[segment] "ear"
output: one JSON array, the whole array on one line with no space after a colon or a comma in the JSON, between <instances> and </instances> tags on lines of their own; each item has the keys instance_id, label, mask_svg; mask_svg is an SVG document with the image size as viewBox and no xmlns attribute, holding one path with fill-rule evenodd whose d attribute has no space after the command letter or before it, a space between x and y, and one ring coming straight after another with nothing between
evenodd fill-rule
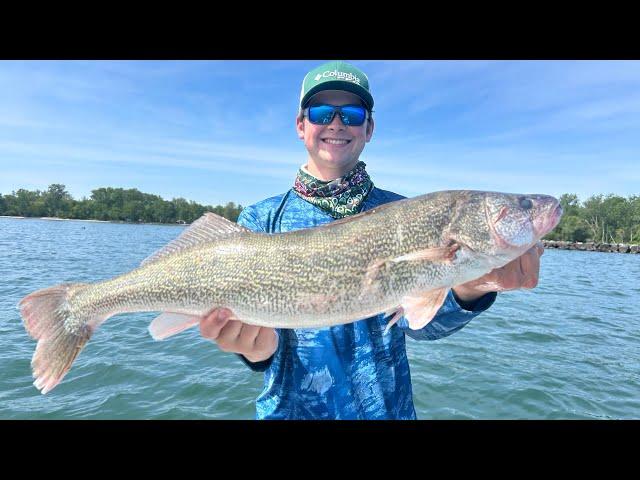
<instances>
[{"instance_id":1,"label":"ear","mask_svg":"<svg viewBox=\"0 0 640 480\"><path fill-rule=\"evenodd\" d=\"M366 142L370 142L374 129L375 123L373 117L371 117L367 120L366 135Z\"/></svg>"},{"instance_id":2,"label":"ear","mask_svg":"<svg viewBox=\"0 0 640 480\"><path fill-rule=\"evenodd\" d=\"M305 124L304 120L305 120L304 116L297 115L296 118L296 129L299 139L304 140Z\"/></svg>"}]
</instances>

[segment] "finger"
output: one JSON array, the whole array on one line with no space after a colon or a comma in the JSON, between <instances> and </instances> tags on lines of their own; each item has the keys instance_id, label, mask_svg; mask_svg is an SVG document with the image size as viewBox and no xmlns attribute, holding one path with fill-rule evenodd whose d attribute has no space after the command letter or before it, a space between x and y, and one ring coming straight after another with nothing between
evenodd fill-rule
<instances>
[{"instance_id":1,"label":"finger","mask_svg":"<svg viewBox=\"0 0 640 480\"><path fill-rule=\"evenodd\" d=\"M255 347L255 341L259 333L261 327L253 325L251 325L244 323L242 327L238 337L238 345L241 352L248 352L252 351Z\"/></svg>"},{"instance_id":2,"label":"finger","mask_svg":"<svg viewBox=\"0 0 640 480\"><path fill-rule=\"evenodd\" d=\"M266 327L260 329L255 340L255 348L257 352L263 352L270 355L270 354L274 353L277 348L278 342L278 337L274 329Z\"/></svg>"},{"instance_id":3,"label":"finger","mask_svg":"<svg viewBox=\"0 0 640 480\"><path fill-rule=\"evenodd\" d=\"M228 323L221 329L216 341L220 349L224 351L237 351L238 337L243 325L242 321L236 320L228 320Z\"/></svg>"},{"instance_id":4,"label":"finger","mask_svg":"<svg viewBox=\"0 0 640 480\"><path fill-rule=\"evenodd\" d=\"M465 283L458 286L467 289L476 289L487 292L491 291L495 291L494 288L498 287L498 275L499 277L498 269L494 269L488 273L474 280Z\"/></svg>"},{"instance_id":5,"label":"finger","mask_svg":"<svg viewBox=\"0 0 640 480\"><path fill-rule=\"evenodd\" d=\"M520 287L529 289L537 286L539 273L539 267L540 263L537 251L530 251L520 257L520 269L524 276L520 280Z\"/></svg>"},{"instance_id":6,"label":"finger","mask_svg":"<svg viewBox=\"0 0 640 480\"><path fill-rule=\"evenodd\" d=\"M524 278L524 275L521 263L521 258L519 257L500 268L495 270L496 276L496 280L495 282L498 287L495 291L506 291L516 289L521 287L521 284Z\"/></svg>"},{"instance_id":7,"label":"finger","mask_svg":"<svg viewBox=\"0 0 640 480\"><path fill-rule=\"evenodd\" d=\"M227 309L215 309L200 321L200 332L203 337L212 340L216 340L221 330L231 318L232 312Z\"/></svg>"},{"instance_id":8,"label":"finger","mask_svg":"<svg viewBox=\"0 0 640 480\"><path fill-rule=\"evenodd\" d=\"M210 323L221 322L226 319L233 315L232 311L227 308L216 308L204 316L202 320L206 323Z\"/></svg>"},{"instance_id":9,"label":"finger","mask_svg":"<svg viewBox=\"0 0 640 480\"><path fill-rule=\"evenodd\" d=\"M488 279L480 280L474 281L473 287L470 285L468 286L480 292L494 292L503 291L504 289L501 284L496 280L498 279L492 280ZM467 284L464 285L467 286Z\"/></svg>"}]
</instances>

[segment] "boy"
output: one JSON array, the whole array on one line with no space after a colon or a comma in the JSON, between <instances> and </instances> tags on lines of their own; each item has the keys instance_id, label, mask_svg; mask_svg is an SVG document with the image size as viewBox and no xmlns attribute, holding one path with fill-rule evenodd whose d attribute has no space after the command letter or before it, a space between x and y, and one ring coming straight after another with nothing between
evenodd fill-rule
<instances>
[{"instance_id":1,"label":"boy","mask_svg":"<svg viewBox=\"0 0 640 480\"><path fill-rule=\"evenodd\" d=\"M404 317L383 336L387 321L382 314L352 323L318 330L274 329L244 324L227 309L216 309L200 322L202 336L216 342L221 350L237 353L252 371L265 372L265 388L256 401L257 419L416 419L405 342L405 334L417 340L437 340L459 330L493 303L498 291L536 287L542 249L538 246L513 262L475 281L454 287L433 320L421 330L410 330ZM319 66L308 73L303 80L296 129L308 152L307 162L299 171L292 190L245 208L237 222L254 231L273 233L312 227L355 214L404 197L375 187L359 157L374 132L373 101L366 75L354 66L338 60Z\"/></svg>"}]
</instances>

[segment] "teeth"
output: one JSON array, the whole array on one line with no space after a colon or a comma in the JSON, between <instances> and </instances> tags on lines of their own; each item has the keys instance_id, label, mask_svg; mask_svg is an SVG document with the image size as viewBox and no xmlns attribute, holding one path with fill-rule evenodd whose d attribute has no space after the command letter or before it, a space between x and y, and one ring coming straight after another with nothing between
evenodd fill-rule
<instances>
[{"instance_id":1,"label":"teeth","mask_svg":"<svg viewBox=\"0 0 640 480\"><path fill-rule=\"evenodd\" d=\"M348 143L348 140L329 139L324 139L324 142L331 144L339 145L343 145Z\"/></svg>"}]
</instances>

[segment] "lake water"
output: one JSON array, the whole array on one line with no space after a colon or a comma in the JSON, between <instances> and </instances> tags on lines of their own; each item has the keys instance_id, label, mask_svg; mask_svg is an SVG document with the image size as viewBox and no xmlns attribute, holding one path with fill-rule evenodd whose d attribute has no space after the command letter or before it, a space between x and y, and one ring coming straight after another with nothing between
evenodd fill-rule
<instances>
[{"instance_id":1,"label":"lake water","mask_svg":"<svg viewBox=\"0 0 640 480\"><path fill-rule=\"evenodd\" d=\"M542 258L540 283L535 290L501 293L493 306L458 333L433 343L407 340L417 414L422 419L640 419L640 255L548 250ZM23 328L16 305L21 298L34 290L65 282L91 282L115 276L137 267L141 260L180 234L184 227L0 218L0 419L254 419L254 401L262 387L262 374L249 371L235 355L222 352L192 329L164 342L154 342L146 330L155 313L118 315L98 329L60 385L45 397L32 384L30 361L36 344Z\"/></svg>"}]
</instances>

